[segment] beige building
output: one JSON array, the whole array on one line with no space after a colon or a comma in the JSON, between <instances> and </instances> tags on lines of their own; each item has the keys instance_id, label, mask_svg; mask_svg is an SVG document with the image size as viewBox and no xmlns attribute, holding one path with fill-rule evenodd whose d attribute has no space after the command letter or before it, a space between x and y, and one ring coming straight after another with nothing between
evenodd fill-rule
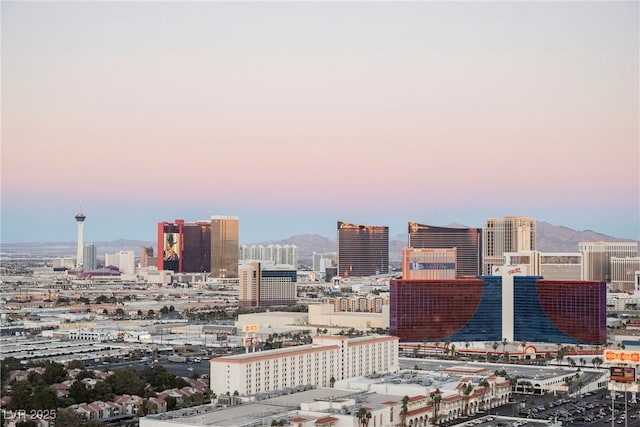
<instances>
[{"instance_id":1,"label":"beige building","mask_svg":"<svg viewBox=\"0 0 640 427\"><path fill-rule=\"evenodd\" d=\"M627 258L611 257L610 263L611 273L611 288L615 291L619 291L629 293L636 293L636 276L640 271L640 257L629 257Z\"/></svg>"},{"instance_id":2,"label":"beige building","mask_svg":"<svg viewBox=\"0 0 640 427\"><path fill-rule=\"evenodd\" d=\"M293 267L265 269L260 261L254 261L243 264L239 269L239 307L253 307L287 305L295 305L297 298L297 272Z\"/></svg>"},{"instance_id":3,"label":"beige building","mask_svg":"<svg viewBox=\"0 0 640 427\"><path fill-rule=\"evenodd\" d=\"M211 359L210 387L212 392L221 395L227 393L233 394L237 393L242 396L305 385L331 387L337 381L357 376L397 371L399 367L398 354L399 338L389 336L370 336L351 338L344 336L315 336L312 344L287 348L222 357Z\"/></svg>"},{"instance_id":4,"label":"beige building","mask_svg":"<svg viewBox=\"0 0 640 427\"><path fill-rule=\"evenodd\" d=\"M490 275L494 266L499 267L505 265L504 256L505 252L512 252L531 251L535 250L536 234L536 223L535 219L524 217L509 216L502 218L488 218L483 229L483 275Z\"/></svg>"},{"instance_id":5,"label":"beige building","mask_svg":"<svg viewBox=\"0 0 640 427\"><path fill-rule=\"evenodd\" d=\"M579 252L583 254L583 276L584 280L606 281L608 284L611 280L611 257L624 258L633 258L638 256L638 242L603 242L579 242Z\"/></svg>"},{"instance_id":6,"label":"beige building","mask_svg":"<svg viewBox=\"0 0 640 427\"><path fill-rule=\"evenodd\" d=\"M211 216L211 276L215 278L234 278L238 277L239 246L239 218L235 216L216 216Z\"/></svg>"},{"instance_id":7,"label":"beige building","mask_svg":"<svg viewBox=\"0 0 640 427\"><path fill-rule=\"evenodd\" d=\"M545 279L550 280L582 280L582 254L577 252L573 253L526 251L520 252L508 252L504 254L505 265L521 266L528 275L537 276L541 276Z\"/></svg>"},{"instance_id":8,"label":"beige building","mask_svg":"<svg viewBox=\"0 0 640 427\"><path fill-rule=\"evenodd\" d=\"M313 328L326 328L334 333L346 329L354 329L360 331L365 331L378 328L383 329L389 328L389 304L380 306L380 312L361 312L337 311L333 303L308 305L308 323Z\"/></svg>"},{"instance_id":9,"label":"beige building","mask_svg":"<svg viewBox=\"0 0 640 427\"><path fill-rule=\"evenodd\" d=\"M402 271L403 279L410 280L443 280L456 278L456 272L457 248L404 248L402 252Z\"/></svg>"}]
</instances>

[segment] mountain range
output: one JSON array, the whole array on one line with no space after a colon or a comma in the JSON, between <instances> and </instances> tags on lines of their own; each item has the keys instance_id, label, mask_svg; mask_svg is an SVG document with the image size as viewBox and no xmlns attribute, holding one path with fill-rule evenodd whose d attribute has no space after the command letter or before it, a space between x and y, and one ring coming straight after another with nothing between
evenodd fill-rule
<instances>
[{"instance_id":1,"label":"mountain range","mask_svg":"<svg viewBox=\"0 0 640 427\"><path fill-rule=\"evenodd\" d=\"M536 249L543 252L577 252L579 242L607 241L612 242L632 242L636 240L613 237L590 230L578 231L562 226L556 226L539 220L536 225ZM10 243L1 245L0 251L3 255L18 254L27 254L35 256L75 256L76 242L33 242L29 243ZM314 234L302 234L292 236L286 239L252 243L246 244L283 244L297 245L299 260L311 260L313 252L335 252L337 248L337 240ZM111 253L123 250L132 250L138 255L142 246L156 246L157 242L121 239L107 242L96 242L98 256L107 253ZM401 234L389 239L390 261L400 261L402 249L407 246L408 234ZM459 224L451 224L447 227L467 228L466 226Z\"/></svg>"}]
</instances>

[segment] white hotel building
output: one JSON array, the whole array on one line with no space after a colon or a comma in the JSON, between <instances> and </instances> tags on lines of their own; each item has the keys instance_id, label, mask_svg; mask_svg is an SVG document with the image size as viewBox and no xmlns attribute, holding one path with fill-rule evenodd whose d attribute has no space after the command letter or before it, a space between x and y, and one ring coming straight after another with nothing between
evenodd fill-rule
<instances>
[{"instance_id":1,"label":"white hotel building","mask_svg":"<svg viewBox=\"0 0 640 427\"><path fill-rule=\"evenodd\" d=\"M344 336L315 336L312 344L281 349L215 358L210 360L210 387L212 392L219 395L227 393L233 394L237 391L241 395L250 395L303 385L310 385L322 387L332 387L333 382L374 373L396 372L399 368L398 354L399 338L390 336L370 336L351 338Z\"/></svg>"}]
</instances>

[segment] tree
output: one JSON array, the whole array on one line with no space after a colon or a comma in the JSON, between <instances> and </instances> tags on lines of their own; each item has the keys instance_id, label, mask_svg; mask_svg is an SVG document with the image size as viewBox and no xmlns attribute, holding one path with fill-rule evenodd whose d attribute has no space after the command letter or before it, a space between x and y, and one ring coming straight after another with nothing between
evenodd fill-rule
<instances>
[{"instance_id":1,"label":"tree","mask_svg":"<svg viewBox=\"0 0 640 427\"><path fill-rule=\"evenodd\" d=\"M520 344L520 345L522 348L522 358L524 359L526 355L525 356L525 351L527 344L527 343L524 339Z\"/></svg>"},{"instance_id":2,"label":"tree","mask_svg":"<svg viewBox=\"0 0 640 427\"><path fill-rule=\"evenodd\" d=\"M465 407L465 415L468 415L468 403L469 397L474 389L473 384L469 383L464 384L462 388L463 395L464 395L466 400Z\"/></svg>"},{"instance_id":3,"label":"tree","mask_svg":"<svg viewBox=\"0 0 640 427\"><path fill-rule=\"evenodd\" d=\"M67 372L65 368L62 364L55 362L48 361L45 365L45 371L43 377L45 383L50 385L64 381L67 377Z\"/></svg>"},{"instance_id":4,"label":"tree","mask_svg":"<svg viewBox=\"0 0 640 427\"><path fill-rule=\"evenodd\" d=\"M81 369L81 370L85 369L85 365L84 364L81 360L75 359L69 362L68 361L67 368L70 369Z\"/></svg>"},{"instance_id":5,"label":"tree","mask_svg":"<svg viewBox=\"0 0 640 427\"><path fill-rule=\"evenodd\" d=\"M435 425L437 424L438 416L438 412L440 408L440 404L442 400L442 396L440 391L437 387L436 390L430 393L430 398L433 403L433 413L434 411L433 424Z\"/></svg>"},{"instance_id":6,"label":"tree","mask_svg":"<svg viewBox=\"0 0 640 427\"><path fill-rule=\"evenodd\" d=\"M402 426L406 427L406 419L408 412L408 405L409 397L406 395L402 397L401 403L402 401L400 416L401 414Z\"/></svg>"},{"instance_id":7,"label":"tree","mask_svg":"<svg viewBox=\"0 0 640 427\"><path fill-rule=\"evenodd\" d=\"M481 397L481 401L482 409L486 409L485 396L490 387L490 383L484 378L483 379L479 381L479 387L482 387Z\"/></svg>"},{"instance_id":8,"label":"tree","mask_svg":"<svg viewBox=\"0 0 640 427\"><path fill-rule=\"evenodd\" d=\"M363 407L361 407L356 413L356 418L358 419L359 423L362 427L367 427L372 416L370 412L370 411Z\"/></svg>"},{"instance_id":9,"label":"tree","mask_svg":"<svg viewBox=\"0 0 640 427\"><path fill-rule=\"evenodd\" d=\"M508 343L508 341L505 337L502 342L503 349L503 353L507 352L506 351L506 346Z\"/></svg>"},{"instance_id":10,"label":"tree","mask_svg":"<svg viewBox=\"0 0 640 427\"><path fill-rule=\"evenodd\" d=\"M112 388L108 382L104 381L97 381L96 385L95 385L93 390L90 391L89 398L88 400L94 401L96 400L107 401L112 399L114 395Z\"/></svg>"},{"instance_id":11,"label":"tree","mask_svg":"<svg viewBox=\"0 0 640 427\"><path fill-rule=\"evenodd\" d=\"M163 316L167 316L169 312L169 308L165 305L160 310L161 315Z\"/></svg>"},{"instance_id":12,"label":"tree","mask_svg":"<svg viewBox=\"0 0 640 427\"><path fill-rule=\"evenodd\" d=\"M603 359L599 357L595 357L594 359L593 357L593 362L596 367L597 368L598 368L602 365L603 361Z\"/></svg>"},{"instance_id":13,"label":"tree","mask_svg":"<svg viewBox=\"0 0 640 427\"><path fill-rule=\"evenodd\" d=\"M142 417L148 415L153 412L154 408L154 405L147 399L143 399L142 403L138 409L138 415Z\"/></svg>"},{"instance_id":14,"label":"tree","mask_svg":"<svg viewBox=\"0 0 640 427\"><path fill-rule=\"evenodd\" d=\"M69 397L74 400L74 402L78 404L81 403L88 403L90 394L83 382L79 380L75 380L72 384L69 389Z\"/></svg>"},{"instance_id":15,"label":"tree","mask_svg":"<svg viewBox=\"0 0 640 427\"><path fill-rule=\"evenodd\" d=\"M155 311L153 309L149 309L147 313L147 317L150 318L154 318L155 316Z\"/></svg>"},{"instance_id":16,"label":"tree","mask_svg":"<svg viewBox=\"0 0 640 427\"><path fill-rule=\"evenodd\" d=\"M95 374L93 370L82 370L77 374L75 378L78 380L81 380L87 378L95 378Z\"/></svg>"},{"instance_id":17,"label":"tree","mask_svg":"<svg viewBox=\"0 0 640 427\"><path fill-rule=\"evenodd\" d=\"M125 314L124 310L121 308L117 308L115 312L115 315L119 317L123 317Z\"/></svg>"},{"instance_id":18,"label":"tree","mask_svg":"<svg viewBox=\"0 0 640 427\"><path fill-rule=\"evenodd\" d=\"M143 395L146 384L145 381L141 378L136 371L132 368L127 367L116 371L113 375L109 376L105 381L111 386L111 388L116 395L125 394Z\"/></svg>"},{"instance_id":19,"label":"tree","mask_svg":"<svg viewBox=\"0 0 640 427\"><path fill-rule=\"evenodd\" d=\"M332 375L329 381L331 389L332 388L333 388L335 384L336 380L334 376Z\"/></svg>"},{"instance_id":20,"label":"tree","mask_svg":"<svg viewBox=\"0 0 640 427\"><path fill-rule=\"evenodd\" d=\"M37 409L56 409L58 405L57 391L50 386L47 385L42 387L35 389L33 398L34 406L37 406Z\"/></svg>"},{"instance_id":21,"label":"tree","mask_svg":"<svg viewBox=\"0 0 640 427\"><path fill-rule=\"evenodd\" d=\"M55 427L84 427L88 426L88 422L86 417L75 412L71 409L63 409L56 412Z\"/></svg>"},{"instance_id":22,"label":"tree","mask_svg":"<svg viewBox=\"0 0 640 427\"><path fill-rule=\"evenodd\" d=\"M194 406L198 406L203 404L205 399L205 397L203 393L199 392L195 392L192 396L193 402L194 402Z\"/></svg>"},{"instance_id":23,"label":"tree","mask_svg":"<svg viewBox=\"0 0 640 427\"><path fill-rule=\"evenodd\" d=\"M177 406L177 400L175 397L171 396L167 396L165 399L165 400L167 404L167 411L171 411L175 409Z\"/></svg>"},{"instance_id":24,"label":"tree","mask_svg":"<svg viewBox=\"0 0 640 427\"><path fill-rule=\"evenodd\" d=\"M8 404L9 409L16 410L29 410L33 409L33 404L32 398L33 388L28 381L18 381L13 383L11 387L11 399Z\"/></svg>"},{"instance_id":25,"label":"tree","mask_svg":"<svg viewBox=\"0 0 640 427\"><path fill-rule=\"evenodd\" d=\"M22 365L19 359L11 356L4 359L0 364L0 371L3 384L7 380L9 376L9 372L22 369Z\"/></svg>"}]
</instances>

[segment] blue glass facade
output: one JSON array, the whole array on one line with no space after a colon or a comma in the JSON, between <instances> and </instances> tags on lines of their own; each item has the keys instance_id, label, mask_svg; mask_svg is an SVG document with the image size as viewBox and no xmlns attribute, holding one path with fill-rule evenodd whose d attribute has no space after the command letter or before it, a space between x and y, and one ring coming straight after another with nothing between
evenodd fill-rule
<instances>
[{"instance_id":1,"label":"blue glass facade","mask_svg":"<svg viewBox=\"0 0 640 427\"><path fill-rule=\"evenodd\" d=\"M502 284L501 277L494 276L482 277L484 283L481 300L476 311L466 324L451 336L449 340L456 341L472 341L476 340L489 341L502 341L502 296ZM477 337L484 337L480 339Z\"/></svg>"}]
</instances>

